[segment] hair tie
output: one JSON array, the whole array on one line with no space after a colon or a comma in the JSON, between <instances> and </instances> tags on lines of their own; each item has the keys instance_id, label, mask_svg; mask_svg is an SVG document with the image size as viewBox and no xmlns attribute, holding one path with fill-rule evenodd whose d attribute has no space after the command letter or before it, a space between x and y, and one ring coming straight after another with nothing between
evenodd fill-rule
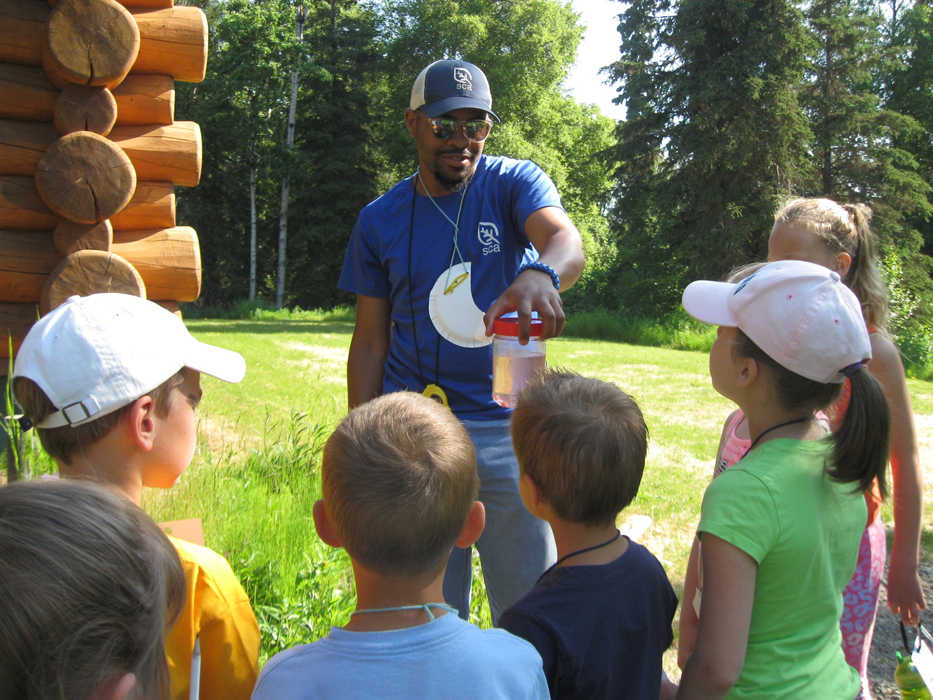
<instances>
[{"instance_id":1,"label":"hair tie","mask_svg":"<svg viewBox=\"0 0 933 700\"><path fill-rule=\"evenodd\" d=\"M32 428L33 424L29 417L25 415L20 416L16 417L21 431L26 432Z\"/></svg>"},{"instance_id":2,"label":"hair tie","mask_svg":"<svg viewBox=\"0 0 933 700\"><path fill-rule=\"evenodd\" d=\"M855 374L864 366L865 362L864 361L860 361L850 365L846 367L841 370L844 376L851 378Z\"/></svg>"}]
</instances>

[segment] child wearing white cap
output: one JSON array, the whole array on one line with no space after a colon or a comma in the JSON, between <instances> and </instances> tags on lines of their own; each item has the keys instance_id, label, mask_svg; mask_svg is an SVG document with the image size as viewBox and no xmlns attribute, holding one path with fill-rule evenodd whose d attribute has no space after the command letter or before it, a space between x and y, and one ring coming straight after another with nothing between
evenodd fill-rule
<instances>
[{"instance_id":1,"label":"child wearing white cap","mask_svg":"<svg viewBox=\"0 0 933 700\"><path fill-rule=\"evenodd\" d=\"M683 294L683 307L697 319L721 326L709 358L713 388L736 403L745 414L752 440L747 456L712 482L704 497L698 533L702 543L703 591L696 646L684 669L677 698L823 697L856 698L860 688L858 673L844 661L839 625L843 590L854 570L867 509L861 492L877 478L883 492L890 418L879 384L863 366L872 353L859 302L834 271L805 261L780 261L765 266L737 284L703 281L690 284ZM831 436L813 413L836 399L846 376L852 384L851 403L844 422Z\"/></svg>"},{"instance_id":2,"label":"child wearing white cap","mask_svg":"<svg viewBox=\"0 0 933 700\"><path fill-rule=\"evenodd\" d=\"M231 382L239 382L245 374L245 361L238 353L196 341L178 317L153 302L125 294L105 293L71 298L40 319L28 332L17 354L13 375L13 391L27 418L38 430L43 446L56 461L62 477L91 479L115 486L138 506L143 486L170 488L189 465L196 445L195 409L201 399L200 372ZM209 549L170 537L182 561L186 586L186 604L166 638L172 699L188 698L192 658L198 640L201 657L201 697L248 698L258 672L259 630L247 596L224 558Z\"/></svg>"}]
</instances>

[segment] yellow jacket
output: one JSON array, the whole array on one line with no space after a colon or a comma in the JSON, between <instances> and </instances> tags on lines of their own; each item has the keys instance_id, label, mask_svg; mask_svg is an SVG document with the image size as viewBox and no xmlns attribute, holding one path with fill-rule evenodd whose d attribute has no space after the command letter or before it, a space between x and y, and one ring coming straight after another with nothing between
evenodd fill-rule
<instances>
[{"instance_id":1,"label":"yellow jacket","mask_svg":"<svg viewBox=\"0 0 933 700\"><path fill-rule=\"evenodd\" d=\"M186 579L186 601L178 618L166 636L166 647L173 700L188 700L191 663L196 637L200 637L201 664L200 697L204 700L236 700L249 698L258 674L259 629L248 598L225 558L208 548L169 536L179 555Z\"/></svg>"}]
</instances>

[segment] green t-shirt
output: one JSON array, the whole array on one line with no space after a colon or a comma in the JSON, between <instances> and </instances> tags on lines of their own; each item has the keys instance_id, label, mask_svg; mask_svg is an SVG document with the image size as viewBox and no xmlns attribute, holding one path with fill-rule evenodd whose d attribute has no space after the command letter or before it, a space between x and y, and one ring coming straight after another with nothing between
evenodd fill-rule
<instances>
[{"instance_id":1,"label":"green t-shirt","mask_svg":"<svg viewBox=\"0 0 933 700\"><path fill-rule=\"evenodd\" d=\"M855 484L840 484L827 477L824 466L830 450L830 442L775 439L764 443L712 482L704 495L699 532L713 534L752 556L758 566L745 662L740 677L727 698L855 698L860 688L857 672L844 661L839 623L843 607L842 591L853 575L867 512L864 497Z\"/></svg>"}]
</instances>

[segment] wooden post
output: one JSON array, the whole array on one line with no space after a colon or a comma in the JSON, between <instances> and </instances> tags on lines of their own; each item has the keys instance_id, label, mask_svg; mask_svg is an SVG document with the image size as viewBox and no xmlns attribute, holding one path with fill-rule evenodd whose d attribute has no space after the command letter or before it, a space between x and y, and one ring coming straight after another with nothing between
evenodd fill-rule
<instances>
[{"instance_id":1,"label":"wooden post","mask_svg":"<svg viewBox=\"0 0 933 700\"><path fill-rule=\"evenodd\" d=\"M178 6L166 9L145 11L134 10L133 15L140 30L140 45L139 54L131 71L135 73L171 74L178 81L197 83L203 81L206 72L208 43L208 29L206 17L200 7Z\"/></svg>"},{"instance_id":2,"label":"wooden post","mask_svg":"<svg viewBox=\"0 0 933 700\"><path fill-rule=\"evenodd\" d=\"M48 19L50 11L46 4L37 0L0 0L0 61L29 65L41 65L43 46L46 40Z\"/></svg>"},{"instance_id":3,"label":"wooden post","mask_svg":"<svg viewBox=\"0 0 933 700\"><path fill-rule=\"evenodd\" d=\"M116 264L126 262L143 281L145 287L152 289L152 298L173 300L186 302L195 300L200 293L201 277L201 264L198 238L192 228L183 226L159 230L114 232L110 251L120 257ZM0 231L0 302L34 302L41 299L43 285L61 263L62 257L56 249L52 232ZM68 255L69 260L78 254L107 253L107 251L86 249ZM77 279L80 268L63 268L70 270L64 281ZM98 280L92 277L85 284L104 292L107 287L101 287ZM98 267L85 268L85 275L97 274ZM57 279L47 283L63 289L63 281ZM106 271L106 266L101 265L98 271ZM98 256L90 260L107 260ZM129 273L120 273L120 278L124 277Z\"/></svg>"},{"instance_id":4,"label":"wooden post","mask_svg":"<svg viewBox=\"0 0 933 700\"><path fill-rule=\"evenodd\" d=\"M199 7L179 6L160 9L131 9L139 34L139 51L130 72L137 73L171 75L174 79L189 82L201 82L206 72L208 33L206 17ZM0 0L0 62L5 62L37 66L43 65L43 47L47 42L50 11L46 3L38 0ZM47 55L45 65L54 67L54 61ZM51 76L54 81L62 78L60 74ZM72 67L74 74L81 73Z\"/></svg>"},{"instance_id":5,"label":"wooden post","mask_svg":"<svg viewBox=\"0 0 933 700\"><path fill-rule=\"evenodd\" d=\"M0 177L0 230L33 230L48 231L54 228L59 219L46 207L36 191L34 178L29 176L4 175Z\"/></svg>"},{"instance_id":6,"label":"wooden post","mask_svg":"<svg viewBox=\"0 0 933 700\"><path fill-rule=\"evenodd\" d=\"M139 180L168 181L180 186L195 186L199 181L201 169L201 134L199 126L193 122L179 121L167 126L116 126L109 135L110 140L120 146L133 164ZM0 119L0 174L13 175L33 175L45 151L60 136L51 124L20 122Z\"/></svg>"},{"instance_id":7,"label":"wooden post","mask_svg":"<svg viewBox=\"0 0 933 700\"><path fill-rule=\"evenodd\" d=\"M46 206L37 193L33 176L0 175L0 230L52 231L60 221ZM175 198L172 183L144 181L137 183L136 190L131 200L123 210L111 218L111 223L115 229L157 229L173 227L176 222Z\"/></svg>"},{"instance_id":8,"label":"wooden post","mask_svg":"<svg viewBox=\"0 0 933 700\"><path fill-rule=\"evenodd\" d=\"M135 167L139 179L169 181L177 185L192 187L199 183L202 160L201 132L197 123L188 121L177 121L170 125L162 126L117 126L111 131L110 138L126 152Z\"/></svg>"},{"instance_id":9,"label":"wooden post","mask_svg":"<svg viewBox=\"0 0 933 700\"><path fill-rule=\"evenodd\" d=\"M176 200L173 187L170 182L148 181L137 182L136 192L130 202L123 210L112 217L111 222L115 230L161 229L176 226Z\"/></svg>"},{"instance_id":10,"label":"wooden post","mask_svg":"<svg viewBox=\"0 0 933 700\"><path fill-rule=\"evenodd\" d=\"M148 297L154 299L169 299L186 302L194 301L199 297L201 285L201 262L198 236L192 227L179 226L156 231L116 231L111 249L133 263L146 283Z\"/></svg>"},{"instance_id":11,"label":"wooden post","mask_svg":"<svg viewBox=\"0 0 933 700\"><path fill-rule=\"evenodd\" d=\"M0 63L0 118L52 123L56 110L56 101L61 99L59 90L51 83L42 68L37 66L25 66L9 63ZM122 125L166 125L173 123L175 94L173 78L168 75L131 75L111 92L115 101L116 123ZM103 88L84 88L88 90L103 90ZM105 132L90 128L98 133ZM80 86L71 86L74 90Z\"/></svg>"},{"instance_id":12,"label":"wooden post","mask_svg":"<svg viewBox=\"0 0 933 700\"><path fill-rule=\"evenodd\" d=\"M169 75L138 75L130 74L114 91L118 110L117 124L122 125L168 125L173 123L174 119L175 91L173 78Z\"/></svg>"}]
</instances>

